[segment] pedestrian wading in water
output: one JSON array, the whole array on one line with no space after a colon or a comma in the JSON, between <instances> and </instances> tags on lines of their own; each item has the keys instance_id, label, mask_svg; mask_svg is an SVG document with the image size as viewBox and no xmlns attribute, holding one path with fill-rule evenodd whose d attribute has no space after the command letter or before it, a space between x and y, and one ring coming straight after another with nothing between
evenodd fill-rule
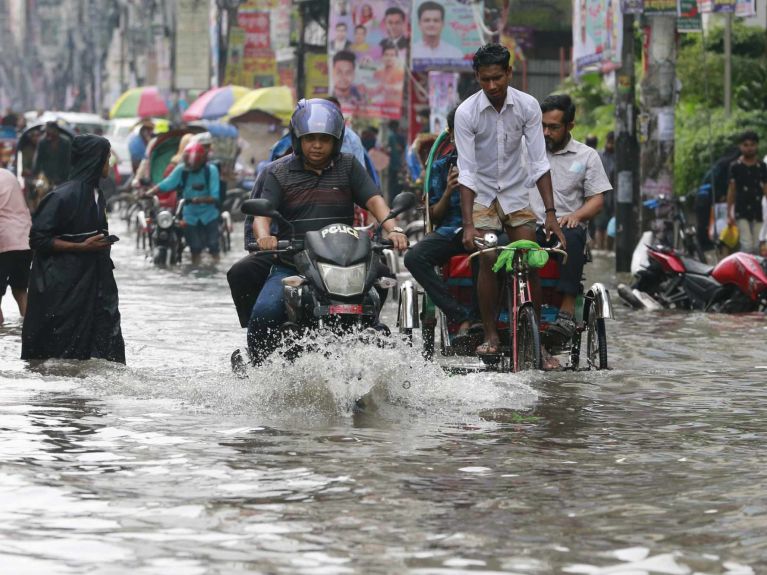
<instances>
[{"instance_id":1,"label":"pedestrian wading in water","mask_svg":"<svg viewBox=\"0 0 767 575\"><path fill-rule=\"evenodd\" d=\"M97 186L100 178L107 175L109 168L110 146L109 141L96 135L76 136L72 146L70 179L46 195L33 217L29 246L35 251L30 278L28 305L22 332L22 359L68 358L73 359L98 358L125 363L124 343L121 332L117 288L113 273L104 198Z\"/></svg>"}]
</instances>

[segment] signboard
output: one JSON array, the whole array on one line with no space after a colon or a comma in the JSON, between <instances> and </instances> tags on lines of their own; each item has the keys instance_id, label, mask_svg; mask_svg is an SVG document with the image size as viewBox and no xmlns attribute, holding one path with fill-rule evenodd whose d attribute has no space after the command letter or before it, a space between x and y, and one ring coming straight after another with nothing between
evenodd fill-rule
<instances>
[{"instance_id":1,"label":"signboard","mask_svg":"<svg viewBox=\"0 0 767 575\"><path fill-rule=\"evenodd\" d=\"M643 10L644 2L643 0L621 0L621 9L623 14L642 14Z\"/></svg>"},{"instance_id":2,"label":"signboard","mask_svg":"<svg viewBox=\"0 0 767 575\"><path fill-rule=\"evenodd\" d=\"M697 0L678 0L679 12L679 16L677 20L677 30L680 32L702 32L702 19L698 7Z\"/></svg>"},{"instance_id":3,"label":"signboard","mask_svg":"<svg viewBox=\"0 0 767 575\"><path fill-rule=\"evenodd\" d=\"M720 13L735 12L737 0L700 0L699 4L701 13Z\"/></svg>"},{"instance_id":4,"label":"signboard","mask_svg":"<svg viewBox=\"0 0 767 575\"><path fill-rule=\"evenodd\" d=\"M408 34L407 17L410 11L410 0L332 0L328 38L328 65L331 94L340 100L344 114L356 117L397 119L401 117L407 52L410 41Z\"/></svg>"},{"instance_id":5,"label":"signboard","mask_svg":"<svg viewBox=\"0 0 767 575\"><path fill-rule=\"evenodd\" d=\"M646 15L677 15L678 11L677 0L644 0L644 8L643 13Z\"/></svg>"},{"instance_id":6,"label":"signboard","mask_svg":"<svg viewBox=\"0 0 767 575\"><path fill-rule=\"evenodd\" d=\"M208 26L209 22L209 3L201 0L177 0L177 29L184 30L184 34L175 34L175 85L177 89L195 89L204 90L210 88L210 38Z\"/></svg>"},{"instance_id":7,"label":"signboard","mask_svg":"<svg viewBox=\"0 0 767 575\"><path fill-rule=\"evenodd\" d=\"M411 67L414 71L449 70L470 70L473 56L477 49L484 44L470 3L458 0L414 0L412 8L412 24Z\"/></svg>"},{"instance_id":8,"label":"signboard","mask_svg":"<svg viewBox=\"0 0 767 575\"><path fill-rule=\"evenodd\" d=\"M325 54L310 53L305 56L305 66L306 82L305 86L306 98L323 98L329 95L328 82L328 60Z\"/></svg>"},{"instance_id":9,"label":"signboard","mask_svg":"<svg viewBox=\"0 0 767 575\"><path fill-rule=\"evenodd\" d=\"M574 0L573 19L573 59L576 76L592 71L598 71L604 73L620 68L621 61L623 17L617 3L610 0Z\"/></svg>"},{"instance_id":10,"label":"signboard","mask_svg":"<svg viewBox=\"0 0 767 575\"><path fill-rule=\"evenodd\" d=\"M739 17L752 17L756 15L756 0L737 0L736 6L735 15Z\"/></svg>"}]
</instances>

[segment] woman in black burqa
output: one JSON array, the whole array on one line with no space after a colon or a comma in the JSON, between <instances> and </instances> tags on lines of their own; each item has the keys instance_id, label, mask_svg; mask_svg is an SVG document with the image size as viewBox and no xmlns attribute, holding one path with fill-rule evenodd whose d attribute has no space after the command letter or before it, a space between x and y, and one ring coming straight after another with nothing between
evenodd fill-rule
<instances>
[{"instance_id":1,"label":"woman in black burqa","mask_svg":"<svg viewBox=\"0 0 767 575\"><path fill-rule=\"evenodd\" d=\"M100 178L108 175L110 148L108 140L98 136L75 136L72 146L70 179L44 197L34 216L30 236L30 246L35 252L30 276L28 310L23 323L22 340L22 359L70 358L75 359L98 358L125 363L124 343L121 332L117 290L110 255L104 197L97 187Z\"/></svg>"}]
</instances>

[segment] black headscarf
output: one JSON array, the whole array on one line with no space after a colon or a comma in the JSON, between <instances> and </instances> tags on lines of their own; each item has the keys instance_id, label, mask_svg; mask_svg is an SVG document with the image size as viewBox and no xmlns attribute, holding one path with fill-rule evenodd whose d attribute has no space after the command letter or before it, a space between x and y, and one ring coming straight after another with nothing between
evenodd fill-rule
<instances>
[{"instance_id":1,"label":"black headscarf","mask_svg":"<svg viewBox=\"0 0 767 575\"><path fill-rule=\"evenodd\" d=\"M74 138L71 149L71 167L69 176L70 180L80 180L93 186L97 185L110 152L110 142L105 138L94 135L79 135Z\"/></svg>"}]
</instances>

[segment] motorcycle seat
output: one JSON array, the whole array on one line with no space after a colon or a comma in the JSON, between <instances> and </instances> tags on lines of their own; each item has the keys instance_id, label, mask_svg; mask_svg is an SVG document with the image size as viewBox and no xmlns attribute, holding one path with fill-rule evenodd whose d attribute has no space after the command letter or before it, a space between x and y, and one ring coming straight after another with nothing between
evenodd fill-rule
<instances>
[{"instance_id":1,"label":"motorcycle seat","mask_svg":"<svg viewBox=\"0 0 767 575\"><path fill-rule=\"evenodd\" d=\"M689 273L699 275L710 275L714 268L714 266L708 265L691 258L682 257L681 259L686 271Z\"/></svg>"}]
</instances>

